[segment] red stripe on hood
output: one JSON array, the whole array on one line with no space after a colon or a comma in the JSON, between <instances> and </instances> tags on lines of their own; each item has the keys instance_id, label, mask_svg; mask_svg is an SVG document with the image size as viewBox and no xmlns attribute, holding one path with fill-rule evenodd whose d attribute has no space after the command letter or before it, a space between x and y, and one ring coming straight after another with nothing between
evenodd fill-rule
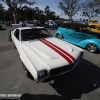
<instances>
[{"instance_id":1,"label":"red stripe on hood","mask_svg":"<svg viewBox=\"0 0 100 100\"><path fill-rule=\"evenodd\" d=\"M75 58L67 52L54 44L44 39L42 40L44 40L52 45L67 55L74 61L75 61Z\"/></svg>"},{"instance_id":2,"label":"red stripe on hood","mask_svg":"<svg viewBox=\"0 0 100 100\"><path fill-rule=\"evenodd\" d=\"M40 41L55 51L59 54L66 60L71 64L74 62L67 57L67 56L62 53L62 50L61 52L54 47L50 44L45 42L45 40L43 39L39 39Z\"/></svg>"}]
</instances>

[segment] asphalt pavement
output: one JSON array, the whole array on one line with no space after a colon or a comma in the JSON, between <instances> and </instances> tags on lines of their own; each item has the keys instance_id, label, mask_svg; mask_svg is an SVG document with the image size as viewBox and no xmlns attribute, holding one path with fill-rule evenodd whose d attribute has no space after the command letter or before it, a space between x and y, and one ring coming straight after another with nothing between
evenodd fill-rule
<instances>
[{"instance_id":1,"label":"asphalt pavement","mask_svg":"<svg viewBox=\"0 0 100 100\"><path fill-rule=\"evenodd\" d=\"M15 48L13 43L8 41L8 34L11 27L7 27L3 25L3 30L0 30L0 99L5 99L3 100L10 99L29 100L100 100L100 53L91 53L86 50L84 50L84 55L83 57L75 68L70 72L60 76L49 79L44 82L38 83L31 79L26 77L24 72L23 69L22 64L17 51ZM53 34L56 31L48 29L49 32Z\"/></svg>"}]
</instances>

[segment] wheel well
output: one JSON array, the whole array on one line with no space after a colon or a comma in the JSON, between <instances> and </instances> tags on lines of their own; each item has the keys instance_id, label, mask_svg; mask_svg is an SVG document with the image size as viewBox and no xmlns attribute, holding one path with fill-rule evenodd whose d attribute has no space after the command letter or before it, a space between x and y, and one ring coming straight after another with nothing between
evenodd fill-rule
<instances>
[{"instance_id":1,"label":"wheel well","mask_svg":"<svg viewBox=\"0 0 100 100\"><path fill-rule=\"evenodd\" d=\"M28 72L28 76L27 77L33 80L34 80L34 77L32 75L23 62L22 63L23 69L25 67Z\"/></svg>"},{"instance_id":2,"label":"wheel well","mask_svg":"<svg viewBox=\"0 0 100 100\"><path fill-rule=\"evenodd\" d=\"M57 34L61 36L61 38L64 38L63 34L57 33L56 32L56 36Z\"/></svg>"}]
</instances>

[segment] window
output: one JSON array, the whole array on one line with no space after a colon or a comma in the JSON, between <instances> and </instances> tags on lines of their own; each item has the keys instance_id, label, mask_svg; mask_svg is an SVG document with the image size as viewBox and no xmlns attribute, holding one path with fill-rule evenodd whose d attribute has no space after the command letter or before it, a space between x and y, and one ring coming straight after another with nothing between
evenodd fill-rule
<instances>
[{"instance_id":1,"label":"window","mask_svg":"<svg viewBox=\"0 0 100 100\"><path fill-rule=\"evenodd\" d=\"M90 28L96 29L96 26L95 25L91 25Z\"/></svg>"},{"instance_id":2,"label":"window","mask_svg":"<svg viewBox=\"0 0 100 100\"><path fill-rule=\"evenodd\" d=\"M32 40L42 38L51 37L52 36L49 32L44 29L24 29L26 30L22 30L21 33L21 40L24 41Z\"/></svg>"},{"instance_id":3,"label":"window","mask_svg":"<svg viewBox=\"0 0 100 100\"><path fill-rule=\"evenodd\" d=\"M19 40L19 29L16 29L14 34L17 39Z\"/></svg>"},{"instance_id":4,"label":"window","mask_svg":"<svg viewBox=\"0 0 100 100\"><path fill-rule=\"evenodd\" d=\"M93 21L93 23L98 23L98 21Z\"/></svg>"}]
</instances>

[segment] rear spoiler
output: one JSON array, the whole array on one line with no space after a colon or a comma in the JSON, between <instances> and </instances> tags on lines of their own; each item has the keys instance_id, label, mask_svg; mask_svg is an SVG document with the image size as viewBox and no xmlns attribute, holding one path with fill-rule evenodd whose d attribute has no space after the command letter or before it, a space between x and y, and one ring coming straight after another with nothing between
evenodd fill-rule
<instances>
[{"instance_id":1,"label":"rear spoiler","mask_svg":"<svg viewBox=\"0 0 100 100\"><path fill-rule=\"evenodd\" d=\"M21 24L12 24L12 29L14 29L22 27L33 27L33 24L23 24L25 25Z\"/></svg>"}]
</instances>

